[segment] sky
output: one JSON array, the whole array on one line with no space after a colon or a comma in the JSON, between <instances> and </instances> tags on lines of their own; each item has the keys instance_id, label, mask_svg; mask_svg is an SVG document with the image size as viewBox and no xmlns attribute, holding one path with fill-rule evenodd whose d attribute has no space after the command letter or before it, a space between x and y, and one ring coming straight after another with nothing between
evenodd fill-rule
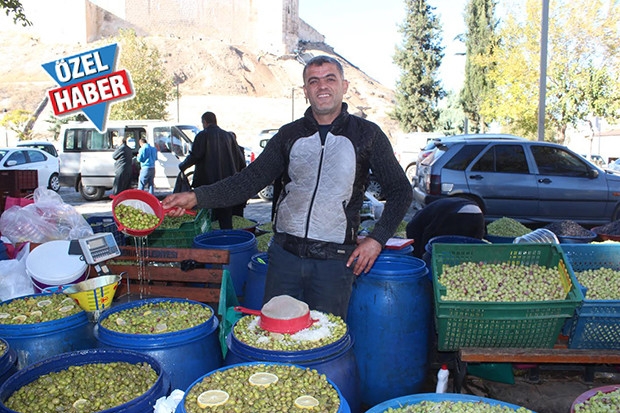
<instances>
[{"instance_id":1,"label":"sky","mask_svg":"<svg viewBox=\"0 0 620 413\"><path fill-rule=\"evenodd\" d=\"M342 56L370 76L389 87L394 87L399 75L399 68L392 62L396 46L401 44L402 36L398 27L403 24L405 16L405 0L299 0L299 17L325 36L325 42L334 48L335 52ZM434 13L439 17L442 30L444 56L440 70L440 77L444 89L459 91L462 83L465 60L465 56L457 54L464 52L465 46L454 38L465 31L463 16L467 0L429 0L429 4L435 8Z\"/></svg>"}]
</instances>

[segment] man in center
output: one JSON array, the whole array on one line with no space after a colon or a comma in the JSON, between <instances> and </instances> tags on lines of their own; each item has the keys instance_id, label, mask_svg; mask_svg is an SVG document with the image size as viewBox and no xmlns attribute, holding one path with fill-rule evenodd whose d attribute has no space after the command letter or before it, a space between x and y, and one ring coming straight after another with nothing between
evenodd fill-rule
<instances>
[{"instance_id":1,"label":"man in center","mask_svg":"<svg viewBox=\"0 0 620 413\"><path fill-rule=\"evenodd\" d=\"M311 309L340 316L345 319L355 277L370 270L388 239L392 236L405 215L412 201L412 189L394 154L388 138L376 124L348 113L348 105L342 101L348 87L341 64L330 56L318 56L308 61L303 71L304 93L310 104L303 117L280 128L278 133L272 137L259 157L238 174L211 185L195 188L194 192L169 195L163 202L164 208L178 208L169 213L179 217L185 207L218 208L238 204L251 197L276 179L281 179L282 191L275 206L273 242L268 251L269 263L266 276L264 302L275 296L286 294L306 302ZM370 168L380 182L386 198L383 214L368 236L358 242L357 234L360 222L360 211Z\"/></svg>"}]
</instances>

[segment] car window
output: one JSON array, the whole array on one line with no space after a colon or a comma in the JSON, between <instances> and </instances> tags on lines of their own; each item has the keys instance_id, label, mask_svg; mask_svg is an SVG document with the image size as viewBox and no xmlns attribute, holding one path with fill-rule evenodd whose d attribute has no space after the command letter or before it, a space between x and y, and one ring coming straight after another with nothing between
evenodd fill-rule
<instances>
[{"instance_id":1,"label":"car window","mask_svg":"<svg viewBox=\"0 0 620 413\"><path fill-rule=\"evenodd\" d=\"M21 151L16 151L10 154L6 161L7 163L11 161L15 161L17 163L14 165L22 165L26 163L27 163L26 157L24 151L19 150Z\"/></svg>"},{"instance_id":2,"label":"car window","mask_svg":"<svg viewBox=\"0 0 620 413\"><path fill-rule=\"evenodd\" d=\"M474 145L464 145L446 164L444 168L452 170L464 170L470 165L473 160L486 146L486 144Z\"/></svg>"},{"instance_id":3,"label":"car window","mask_svg":"<svg viewBox=\"0 0 620 413\"><path fill-rule=\"evenodd\" d=\"M487 172L514 173L529 173L529 170L524 150L521 145L492 145L472 167L472 171Z\"/></svg>"},{"instance_id":4,"label":"car window","mask_svg":"<svg viewBox=\"0 0 620 413\"><path fill-rule=\"evenodd\" d=\"M43 153L36 151L27 151L28 153L29 162L31 163L40 162L45 162L47 159Z\"/></svg>"},{"instance_id":5,"label":"car window","mask_svg":"<svg viewBox=\"0 0 620 413\"><path fill-rule=\"evenodd\" d=\"M587 164L574 155L562 149L548 146L537 145L533 145L531 149L540 174L551 175L555 175L583 177L588 176L589 173Z\"/></svg>"},{"instance_id":6,"label":"car window","mask_svg":"<svg viewBox=\"0 0 620 413\"><path fill-rule=\"evenodd\" d=\"M2 160L7 153L9 151L4 150L0 150L0 160Z\"/></svg>"}]
</instances>

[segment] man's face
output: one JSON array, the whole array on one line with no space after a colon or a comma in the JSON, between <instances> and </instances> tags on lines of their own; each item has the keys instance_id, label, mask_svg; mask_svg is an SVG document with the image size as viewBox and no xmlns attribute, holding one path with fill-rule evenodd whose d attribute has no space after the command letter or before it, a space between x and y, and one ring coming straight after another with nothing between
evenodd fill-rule
<instances>
[{"instance_id":1,"label":"man's face","mask_svg":"<svg viewBox=\"0 0 620 413\"><path fill-rule=\"evenodd\" d=\"M304 82L304 88L305 97L309 100L314 115L319 124L331 124L340 112L344 94L348 91L348 81L343 78L335 65L331 63L325 63L319 66L315 65L307 67Z\"/></svg>"}]
</instances>

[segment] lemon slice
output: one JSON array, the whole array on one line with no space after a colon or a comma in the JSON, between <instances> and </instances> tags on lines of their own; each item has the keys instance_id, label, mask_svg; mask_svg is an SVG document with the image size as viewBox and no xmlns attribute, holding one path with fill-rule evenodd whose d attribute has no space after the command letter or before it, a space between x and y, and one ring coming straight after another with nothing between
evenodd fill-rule
<instances>
[{"instance_id":1,"label":"lemon slice","mask_svg":"<svg viewBox=\"0 0 620 413\"><path fill-rule=\"evenodd\" d=\"M70 297L66 297L66 298L62 300L60 304L63 305L74 304L74 300L71 298ZM80 400L85 400L83 399L77 399Z\"/></svg>"},{"instance_id":2,"label":"lemon slice","mask_svg":"<svg viewBox=\"0 0 620 413\"><path fill-rule=\"evenodd\" d=\"M30 312L30 316L32 316L41 317L42 315L42 311L38 310L37 310Z\"/></svg>"},{"instance_id":3,"label":"lemon slice","mask_svg":"<svg viewBox=\"0 0 620 413\"><path fill-rule=\"evenodd\" d=\"M0 319L5 319L10 317L10 314L8 313L0 313Z\"/></svg>"},{"instance_id":4,"label":"lemon slice","mask_svg":"<svg viewBox=\"0 0 620 413\"><path fill-rule=\"evenodd\" d=\"M52 302L51 300L47 299L43 300L42 300L38 302L37 301L37 306L40 307L45 307L51 304Z\"/></svg>"},{"instance_id":5,"label":"lemon slice","mask_svg":"<svg viewBox=\"0 0 620 413\"><path fill-rule=\"evenodd\" d=\"M74 408L77 410L85 409L88 403L88 400L81 398L79 399L78 399L72 404L73 408Z\"/></svg>"},{"instance_id":6,"label":"lemon slice","mask_svg":"<svg viewBox=\"0 0 620 413\"><path fill-rule=\"evenodd\" d=\"M220 390L209 390L200 394L197 398L197 403L199 407L203 409L207 407L219 406L227 402L229 398L229 394L227 392Z\"/></svg>"},{"instance_id":7,"label":"lemon slice","mask_svg":"<svg viewBox=\"0 0 620 413\"><path fill-rule=\"evenodd\" d=\"M265 387L275 383L278 381L278 377L274 374L265 372L258 372L251 375L248 380L251 385L258 386L263 386Z\"/></svg>"},{"instance_id":8,"label":"lemon slice","mask_svg":"<svg viewBox=\"0 0 620 413\"><path fill-rule=\"evenodd\" d=\"M167 330L167 325L164 323L160 323L156 325L154 330L157 332L162 332Z\"/></svg>"},{"instance_id":9,"label":"lemon slice","mask_svg":"<svg viewBox=\"0 0 620 413\"><path fill-rule=\"evenodd\" d=\"M21 314L21 315L14 316L12 320L18 322L22 322L26 321L27 317L26 315Z\"/></svg>"},{"instance_id":10,"label":"lemon slice","mask_svg":"<svg viewBox=\"0 0 620 413\"><path fill-rule=\"evenodd\" d=\"M312 396L308 395L304 395L299 397L295 400L294 405L299 408L307 409L311 409L319 405L319 401L315 398Z\"/></svg>"},{"instance_id":11,"label":"lemon slice","mask_svg":"<svg viewBox=\"0 0 620 413\"><path fill-rule=\"evenodd\" d=\"M152 312L151 310L150 310L148 310L144 312L143 315L143 316L147 316L153 313Z\"/></svg>"},{"instance_id":12,"label":"lemon slice","mask_svg":"<svg viewBox=\"0 0 620 413\"><path fill-rule=\"evenodd\" d=\"M60 307L58 310L59 312L64 313L68 312L74 309L76 307L73 305L65 305L67 306Z\"/></svg>"},{"instance_id":13,"label":"lemon slice","mask_svg":"<svg viewBox=\"0 0 620 413\"><path fill-rule=\"evenodd\" d=\"M126 325L126 321L123 319L119 317L117 317L115 322L118 326L122 326Z\"/></svg>"}]
</instances>

